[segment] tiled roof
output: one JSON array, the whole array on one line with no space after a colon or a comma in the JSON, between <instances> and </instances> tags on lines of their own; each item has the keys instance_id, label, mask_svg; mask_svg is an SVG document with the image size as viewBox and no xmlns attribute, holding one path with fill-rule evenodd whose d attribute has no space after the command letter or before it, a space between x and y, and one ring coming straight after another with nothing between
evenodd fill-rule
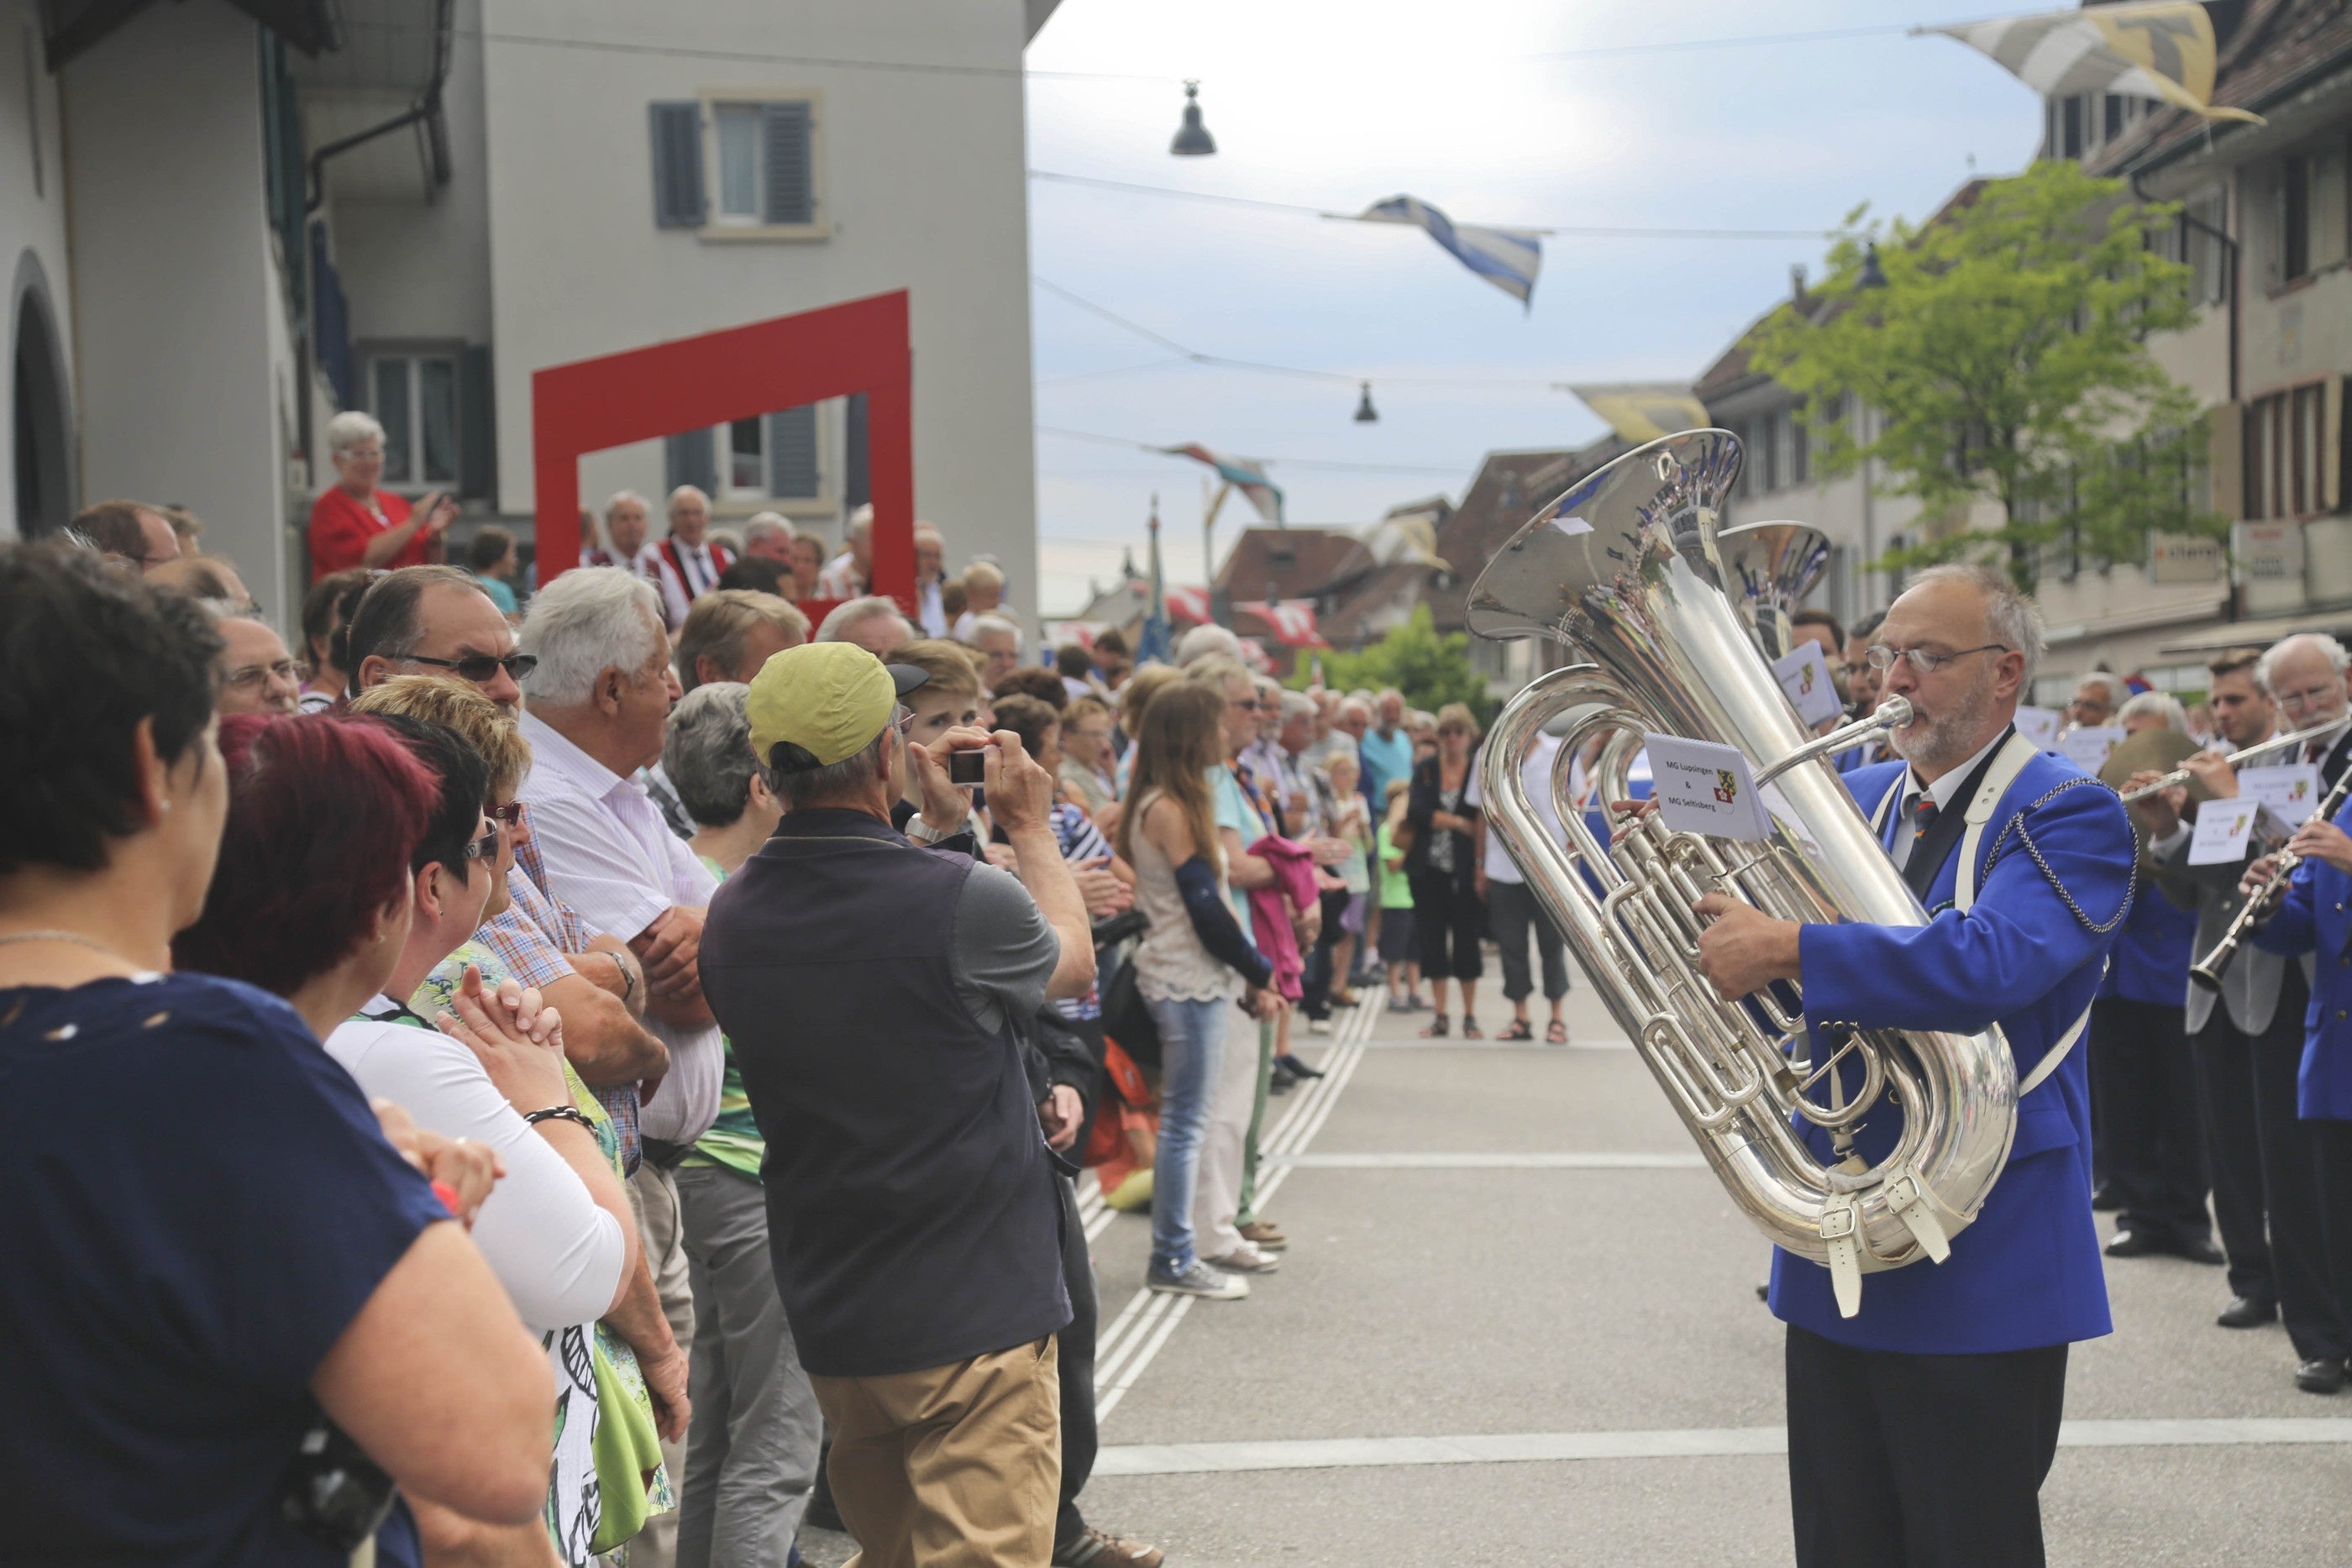
<instances>
[{"instance_id":1,"label":"tiled roof","mask_svg":"<svg viewBox=\"0 0 2352 1568\"><path fill-rule=\"evenodd\" d=\"M1305 527L1288 528L1250 528L1239 535L1220 568L1215 584L1237 599L1252 601L1265 599L1271 583L1275 599L1311 598L1339 579L1369 569L1374 562L1361 540L1351 531Z\"/></svg>"}]
</instances>

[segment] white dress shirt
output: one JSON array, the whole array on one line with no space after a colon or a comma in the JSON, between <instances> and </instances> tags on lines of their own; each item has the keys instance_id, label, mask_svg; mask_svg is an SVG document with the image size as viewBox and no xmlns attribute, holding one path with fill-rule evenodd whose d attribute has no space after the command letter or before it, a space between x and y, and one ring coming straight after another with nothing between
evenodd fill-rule
<instances>
[{"instance_id":1,"label":"white dress shirt","mask_svg":"<svg viewBox=\"0 0 2352 1568\"><path fill-rule=\"evenodd\" d=\"M937 580L919 585L917 622L926 637L936 639L946 638L950 630L943 606L941 585Z\"/></svg>"},{"instance_id":2,"label":"white dress shirt","mask_svg":"<svg viewBox=\"0 0 2352 1568\"><path fill-rule=\"evenodd\" d=\"M1952 808L1953 801L1984 758L2006 739L2011 731L2007 727L2000 735L1955 768L1940 776L1932 785L1924 785L1916 771L1906 768L1895 813L1898 825L1893 828L1889 852L1898 872L1906 869L1915 839L1919 836L1914 821L1915 804L1924 790L1935 800L1938 814Z\"/></svg>"},{"instance_id":3,"label":"white dress shirt","mask_svg":"<svg viewBox=\"0 0 2352 1568\"><path fill-rule=\"evenodd\" d=\"M546 867L550 892L572 905L591 927L631 941L671 906L707 907L718 881L670 831L640 780L615 774L528 711L520 721L535 759L518 794L530 806L533 834ZM640 1124L645 1134L673 1143L691 1143L709 1128L718 1114L723 1068L720 1031L715 1027L677 1029L648 1015L646 1025L669 1048L671 1067L655 1101L644 1107Z\"/></svg>"},{"instance_id":4,"label":"white dress shirt","mask_svg":"<svg viewBox=\"0 0 2352 1568\"><path fill-rule=\"evenodd\" d=\"M817 598L844 601L866 595L868 586L858 577L854 556L846 549L831 559L819 573Z\"/></svg>"},{"instance_id":5,"label":"white dress shirt","mask_svg":"<svg viewBox=\"0 0 2352 1568\"><path fill-rule=\"evenodd\" d=\"M702 545L689 546L673 538L667 541L686 566L688 578L683 580L656 546L649 545L641 559L647 561L662 598L666 623L674 635L682 627L694 600L715 588L721 570L707 539Z\"/></svg>"}]
</instances>

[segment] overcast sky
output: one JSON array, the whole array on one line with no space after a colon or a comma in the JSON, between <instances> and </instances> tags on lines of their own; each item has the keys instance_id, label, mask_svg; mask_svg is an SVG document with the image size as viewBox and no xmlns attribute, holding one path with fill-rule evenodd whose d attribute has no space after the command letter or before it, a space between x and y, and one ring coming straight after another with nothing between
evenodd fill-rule
<instances>
[{"instance_id":1,"label":"overcast sky","mask_svg":"<svg viewBox=\"0 0 2352 1568\"><path fill-rule=\"evenodd\" d=\"M1957 41L1900 33L1696 50L1546 59L1548 52L1958 20L2014 9L1982 0L1066 0L1029 49L1028 129L1032 169L1351 211L1391 194L1412 193L1471 224L1826 229L1864 201L1876 213L1924 215L1971 172L2014 172L2039 142L2040 106L2032 92ZM1202 469L1180 460L1050 433L1059 430L1272 458L1292 523L1363 526L1397 502L1438 492L1457 499L1487 450L1581 444L1603 427L1554 381L1690 380L1787 287L1792 264L1820 265L1820 240L1549 238L1531 311L1465 270L1419 231L1031 181L1032 274L1202 352L1339 371L1371 380L1380 422L1356 424L1353 386L1189 365L1041 287L1032 293L1043 612L1068 612L1094 576L1110 581L1158 492L1171 580L1202 580ZM1215 157L1170 157L1185 77L1197 77ZM1250 516L1236 497L1219 521L1220 551ZM1141 80L1067 79L1037 72L1135 73Z\"/></svg>"}]
</instances>

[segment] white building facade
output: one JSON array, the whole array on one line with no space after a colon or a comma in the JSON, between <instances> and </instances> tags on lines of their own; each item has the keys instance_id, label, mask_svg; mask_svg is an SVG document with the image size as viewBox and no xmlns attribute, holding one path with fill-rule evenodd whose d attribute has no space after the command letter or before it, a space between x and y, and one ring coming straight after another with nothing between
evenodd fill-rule
<instances>
[{"instance_id":1,"label":"white building facade","mask_svg":"<svg viewBox=\"0 0 2352 1568\"><path fill-rule=\"evenodd\" d=\"M910 302L916 507L946 531L951 561L992 555L1020 593L1035 580L1023 54L1052 0L680 0L655 10L603 0L196 0L126 11L95 37L50 37L35 0L1 0L0 106L0 263L8 267L11 375L0 383L14 483L0 497L0 536L47 532L89 502L116 495L190 507L281 623L308 580L300 534L316 488L333 481L319 432L338 408L365 408L388 427L387 488L459 495L469 528L495 517L531 537L531 375L540 369L902 289ZM583 500L697 482L713 493L719 527L771 507L835 540L866 487L861 400L842 399L589 455L581 463Z\"/></svg>"}]
</instances>

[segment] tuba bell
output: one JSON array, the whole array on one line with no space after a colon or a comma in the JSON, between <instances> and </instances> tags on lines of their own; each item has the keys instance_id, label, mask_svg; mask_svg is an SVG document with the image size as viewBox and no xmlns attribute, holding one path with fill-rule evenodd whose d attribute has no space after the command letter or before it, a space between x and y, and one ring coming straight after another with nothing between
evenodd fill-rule
<instances>
[{"instance_id":1,"label":"tuba bell","mask_svg":"<svg viewBox=\"0 0 2352 1568\"><path fill-rule=\"evenodd\" d=\"M1725 1003L1697 968L1698 897L1720 890L1781 919L1923 925L1927 919L1823 755L1901 718L1890 711L1821 738L1807 734L1737 608L1747 589L1730 579L1717 518L1742 457L1736 436L1707 429L1670 436L1626 454L1581 480L1522 527L1480 575L1467 602L1470 629L1487 639L1552 638L1577 661L1537 678L1505 706L1486 744L1481 785L1490 822L1738 1207L1775 1245L1830 1268L1842 1313L1858 1312L1863 1274L1948 1256L1949 1238L1973 1220L2003 1166L2015 1131L2015 1064L1997 1027L1976 1033L1808 1027L1793 984ZM1569 801L1569 768L1589 737L1611 731L1654 732L1734 746L1746 756L1767 800L1772 835L1759 844L1667 831L1656 812L1636 818L1604 846ZM1550 783L1567 845L1551 837L1529 805L1522 767L1541 729L1564 716L1567 727ZM1863 1117L1890 1094L1904 1109L1904 1132L1885 1161L1866 1166L1853 1145ZM1826 1130L1838 1156L1824 1164L1791 1130L1797 1122Z\"/></svg>"},{"instance_id":2,"label":"tuba bell","mask_svg":"<svg viewBox=\"0 0 2352 1568\"><path fill-rule=\"evenodd\" d=\"M1831 546L1826 534L1808 524L1776 519L1721 528L1716 536L1726 590L1765 658L1776 661L1790 652L1795 641L1791 617L1822 578L1831 558Z\"/></svg>"}]
</instances>

